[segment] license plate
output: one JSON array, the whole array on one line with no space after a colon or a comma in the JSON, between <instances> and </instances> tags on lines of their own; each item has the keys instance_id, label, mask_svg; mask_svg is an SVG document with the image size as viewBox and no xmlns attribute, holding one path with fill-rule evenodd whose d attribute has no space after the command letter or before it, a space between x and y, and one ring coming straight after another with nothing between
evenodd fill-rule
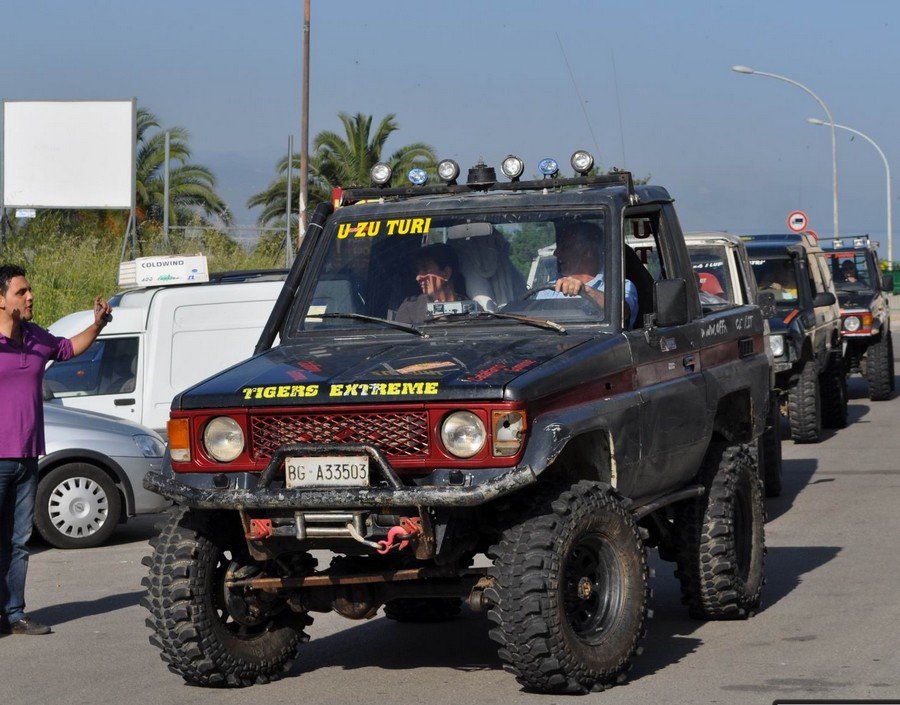
<instances>
[{"instance_id":1,"label":"license plate","mask_svg":"<svg viewBox=\"0 0 900 705\"><path fill-rule=\"evenodd\" d=\"M369 487L369 475L368 456L319 456L317 457L289 457L285 459L285 483L287 488L314 487Z\"/></svg>"}]
</instances>

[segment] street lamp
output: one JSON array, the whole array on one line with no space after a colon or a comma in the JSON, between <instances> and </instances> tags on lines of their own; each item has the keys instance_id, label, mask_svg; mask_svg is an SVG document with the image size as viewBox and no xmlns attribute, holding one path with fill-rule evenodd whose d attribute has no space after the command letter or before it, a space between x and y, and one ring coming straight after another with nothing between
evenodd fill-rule
<instances>
[{"instance_id":1,"label":"street lamp","mask_svg":"<svg viewBox=\"0 0 900 705\"><path fill-rule=\"evenodd\" d=\"M746 66L737 65L732 67L733 71L743 74L749 74L769 77L789 83L802 89L816 100L824 111L828 118L827 124L831 125L833 181L833 234L835 238L839 237L838 216L838 187L836 139L833 118L826 104L810 89L801 83L780 75L755 70Z\"/></svg>"},{"instance_id":2,"label":"street lamp","mask_svg":"<svg viewBox=\"0 0 900 705\"><path fill-rule=\"evenodd\" d=\"M844 125L838 124L831 124L835 128L842 129L852 133L861 137L870 143L876 150L883 161L886 174L887 218L887 255L889 262L893 262L892 249L892 234L891 177L889 163L885 155L879 146L870 137L859 131ZM824 126L830 124L816 118L808 118L807 122L814 125Z\"/></svg>"}]
</instances>

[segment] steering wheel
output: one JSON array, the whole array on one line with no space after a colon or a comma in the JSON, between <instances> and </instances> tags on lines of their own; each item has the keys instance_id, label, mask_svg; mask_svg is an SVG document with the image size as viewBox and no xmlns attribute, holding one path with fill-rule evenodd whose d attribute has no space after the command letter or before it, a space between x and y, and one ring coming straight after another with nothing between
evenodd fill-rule
<instances>
[{"instance_id":1,"label":"steering wheel","mask_svg":"<svg viewBox=\"0 0 900 705\"><path fill-rule=\"evenodd\" d=\"M556 282L551 282L528 289L523 295L509 302L507 306L512 303L523 302L531 298L536 294L542 291L549 290L555 290L555 286ZM587 302L590 306L602 315L605 315L605 310L595 299L589 296L580 294L573 297L565 296L564 299L569 299L580 298L583 302Z\"/></svg>"}]
</instances>

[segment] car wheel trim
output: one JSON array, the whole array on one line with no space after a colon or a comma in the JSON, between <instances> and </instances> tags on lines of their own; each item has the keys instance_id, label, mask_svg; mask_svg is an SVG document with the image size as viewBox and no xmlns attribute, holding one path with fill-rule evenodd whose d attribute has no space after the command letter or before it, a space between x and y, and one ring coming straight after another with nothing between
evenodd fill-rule
<instances>
[{"instance_id":1,"label":"car wheel trim","mask_svg":"<svg viewBox=\"0 0 900 705\"><path fill-rule=\"evenodd\" d=\"M48 502L48 512L51 522L61 534L74 538L89 536L99 530L108 519L109 501L105 491L98 483L89 478L76 476L67 479L56 486L50 494Z\"/></svg>"}]
</instances>

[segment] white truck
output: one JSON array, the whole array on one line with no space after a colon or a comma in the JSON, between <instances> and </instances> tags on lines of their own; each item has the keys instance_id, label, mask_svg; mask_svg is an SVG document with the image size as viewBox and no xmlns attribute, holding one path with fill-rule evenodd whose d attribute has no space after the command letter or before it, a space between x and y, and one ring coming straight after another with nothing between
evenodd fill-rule
<instances>
[{"instance_id":1,"label":"white truck","mask_svg":"<svg viewBox=\"0 0 900 705\"><path fill-rule=\"evenodd\" d=\"M164 434L173 397L190 386L252 355L256 342L282 288L286 272L282 270L263 270L210 275L210 282L135 288L112 297L113 318L89 350L70 361L52 363L45 372L44 401L115 416L144 425ZM93 311L82 311L63 317L48 328L57 336L71 337L88 326L93 319Z\"/></svg>"}]
</instances>

